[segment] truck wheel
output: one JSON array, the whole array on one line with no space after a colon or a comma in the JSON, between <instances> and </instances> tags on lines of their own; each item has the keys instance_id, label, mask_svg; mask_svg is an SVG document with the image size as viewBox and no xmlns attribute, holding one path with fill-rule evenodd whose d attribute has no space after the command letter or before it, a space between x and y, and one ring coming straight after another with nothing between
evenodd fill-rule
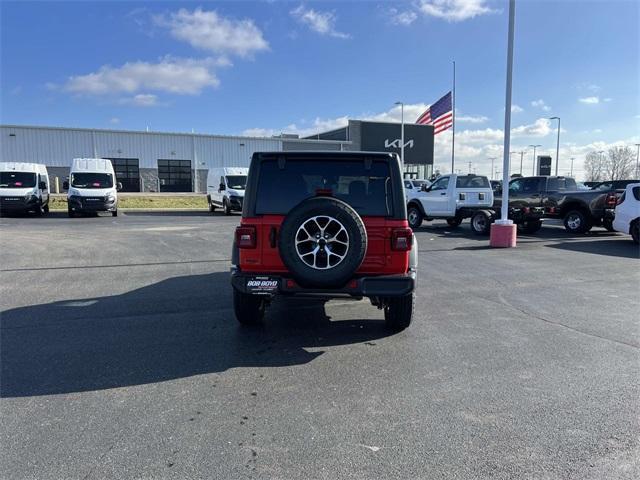
<instances>
[{"instance_id":1,"label":"truck wheel","mask_svg":"<svg viewBox=\"0 0 640 480\"><path fill-rule=\"evenodd\" d=\"M117 209L113 211L112 212L112 217L116 217L118 216L118 212Z\"/></svg>"},{"instance_id":2,"label":"truck wheel","mask_svg":"<svg viewBox=\"0 0 640 480\"><path fill-rule=\"evenodd\" d=\"M542 226L542 220L528 220L530 221L525 221L521 224L518 225L518 229L521 233L528 234L532 234L537 232Z\"/></svg>"},{"instance_id":3,"label":"truck wheel","mask_svg":"<svg viewBox=\"0 0 640 480\"><path fill-rule=\"evenodd\" d=\"M232 212L229 204L227 200L225 199L223 202L223 204L224 214L228 216L232 214Z\"/></svg>"},{"instance_id":4,"label":"truck wheel","mask_svg":"<svg viewBox=\"0 0 640 480\"><path fill-rule=\"evenodd\" d=\"M454 228L458 227L462 222L462 219L457 217L453 217L451 218L447 218L446 220L448 225Z\"/></svg>"},{"instance_id":5,"label":"truck wheel","mask_svg":"<svg viewBox=\"0 0 640 480\"><path fill-rule=\"evenodd\" d=\"M489 235L492 221L491 216L488 212L482 210L475 213L471 218L470 225L473 232L478 235Z\"/></svg>"},{"instance_id":6,"label":"truck wheel","mask_svg":"<svg viewBox=\"0 0 640 480\"><path fill-rule=\"evenodd\" d=\"M603 220L602 225L607 231L611 232L615 232L615 230L613 227L613 220L608 218L607 218Z\"/></svg>"},{"instance_id":7,"label":"truck wheel","mask_svg":"<svg viewBox=\"0 0 640 480\"><path fill-rule=\"evenodd\" d=\"M247 294L240 292L234 288L233 291L234 313L238 322L244 325L255 325L261 323L264 317L265 307L265 301L262 296Z\"/></svg>"},{"instance_id":8,"label":"truck wheel","mask_svg":"<svg viewBox=\"0 0 640 480\"><path fill-rule=\"evenodd\" d=\"M75 213L71 208L68 208L68 217L70 218L74 218L76 214Z\"/></svg>"},{"instance_id":9,"label":"truck wheel","mask_svg":"<svg viewBox=\"0 0 640 480\"><path fill-rule=\"evenodd\" d=\"M388 298L384 309L385 323L388 328L395 331L400 331L406 329L411 323L414 310L415 299L415 295L413 292L409 294L401 297L394 297Z\"/></svg>"},{"instance_id":10,"label":"truck wheel","mask_svg":"<svg viewBox=\"0 0 640 480\"><path fill-rule=\"evenodd\" d=\"M631 226L630 231L632 238L632 239L635 244L639 244L640 242L640 221L636 220Z\"/></svg>"},{"instance_id":11,"label":"truck wheel","mask_svg":"<svg viewBox=\"0 0 640 480\"><path fill-rule=\"evenodd\" d=\"M208 194L207 198L208 204L208 211L212 213L215 211L215 207L212 202L211 199L211 198Z\"/></svg>"},{"instance_id":12,"label":"truck wheel","mask_svg":"<svg viewBox=\"0 0 640 480\"><path fill-rule=\"evenodd\" d=\"M409 226L414 230L420 227L423 221L423 217L421 211L417 206L412 204L413 205L409 205L407 212Z\"/></svg>"},{"instance_id":13,"label":"truck wheel","mask_svg":"<svg viewBox=\"0 0 640 480\"><path fill-rule=\"evenodd\" d=\"M50 209L49 208L49 204L47 203L43 208L44 213L49 213Z\"/></svg>"},{"instance_id":14,"label":"truck wheel","mask_svg":"<svg viewBox=\"0 0 640 480\"><path fill-rule=\"evenodd\" d=\"M572 210L567 213L564 218L564 225L566 230L571 233L585 233L589 231L592 227L591 223L587 215L583 211L579 210Z\"/></svg>"},{"instance_id":15,"label":"truck wheel","mask_svg":"<svg viewBox=\"0 0 640 480\"><path fill-rule=\"evenodd\" d=\"M44 212L42 205L38 203L34 211L36 216L41 216L45 213Z\"/></svg>"},{"instance_id":16,"label":"truck wheel","mask_svg":"<svg viewBox=\"0 0 640 480\"><path fill-rule=\"evenodd\" d=\"M356 211L346 203L335 198L321 197L314 197L303 201L291 210L285 218L280 229L278 249L282 261L299 284L306 287L341 287L349 280L362 263L367 247L367 234L362 220Z\"/></svg>"}]
</instances>

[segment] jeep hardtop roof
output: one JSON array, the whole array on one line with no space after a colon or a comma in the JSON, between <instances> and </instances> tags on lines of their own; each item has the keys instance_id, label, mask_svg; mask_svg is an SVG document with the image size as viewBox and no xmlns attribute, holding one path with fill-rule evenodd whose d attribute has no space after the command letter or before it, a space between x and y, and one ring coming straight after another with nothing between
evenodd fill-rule
<instances>
[{"instance_id":1,"label":"jeep hardtop roof","mask_svg":"<svg viewBox=\"0 0 640 480\"><path fill-rule=\"evenodd\" d=\"M400 160L397 154L385 152L348 151L276 151L274 152L254 152L251 161L243 211L243 217L256 217L256 202L261 163L267 161L276 161L281 162L281 168L285 170L287 161L312 161L316 162L329 161L352 161L357 160L368 161L384 161L389 163L389 175L392 183L391 194L389 200L393 204L392 213L388 218L406 220L406 207L404 199L404 189L402 176L400 168ZM287 186L282 184L281 195L287 195Z\"/></svg>"}]
</instances>

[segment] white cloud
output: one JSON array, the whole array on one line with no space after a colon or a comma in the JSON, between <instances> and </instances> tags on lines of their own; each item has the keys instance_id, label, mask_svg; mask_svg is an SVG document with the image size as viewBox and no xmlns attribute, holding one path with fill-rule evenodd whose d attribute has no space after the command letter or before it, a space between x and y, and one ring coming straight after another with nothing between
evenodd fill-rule
<instances>
[{"instance_id":1,"label":"white cloud","mask_svg":"<svg viewBox=\"0 0 640 480\"><path fill-rule=\"evenodd\" d=\"M338 38L350 38L350 35L337 31L335 27L336 17L334 12L326 11L318 11L311 8L305 8L302 4L290 12L291 16L295 18L299 22L306 25L312 30L322 35L327 35Z\"/></svg>"},{"instance_id":2,"label":"white cloud","mask_svg":"<svg viewBox=\"0 0 640 480\"><path fill-rule=\"evenodd\" d=\"M595 84L594 84L587 82L583 82L576 85L576 88L580 90L586 90L595 93L601 90L601 87Z\"/></svg>"},{"instance_id":3,"label":"white cloud","mask_svg":"<svg viewBox=\"0 0 640 480\"><path fill-rule=\"evenodd\" d=\"M612 98L606 97L608 98L604 98L603 101L604 102L608 102L612 101Z\"/></svg>"},{"instance_id":4,"label":"white cloud","mask_svg":"<svg viewBox=\"0 0 640 480\"><path fill-rule=\"evenodd\" d=\"M598 96L591 96L587 97L577 99L580 100L578 101L584 104L597 104L601 101L600 100Z\"/></svg>"},{"instance_id":5,"label":"white cloud","mask_svg":"<svg viewBox=\"0 0 640 480\"><path fill-rule=\"evenodd\" d=\"M126 63L119 67L113 67L109 65L102 66L98 71L84 75L70 77L64 86L65 90L74 94L91 95L133 94L143 90L150 90L182 95L198 95L203 89L218 87L219 81L213 70L214 67L228 65L224 60L179 58L165 57L157 63L151 63L139 61Z\"/></svg>"},{"instance_id":6,"label":"white cloud","mask_svg":"<svg viewBox=\"0 0 640 480\"><path fill-rule=\"evenodd\" d=\"M520 113L524 111L524 109L516 104L512 104L511 108L511 112L514 113ZM503 110L505 110L504 108Z\"/></svg>"},{"instance_id":7,"label":"white cloud","mask_svg":"<svg viewBox=\"0 0 640 480\"><path fill-rule=\"evenodd\" d=\"M159 105L158 100L158 96L153 94L138 94L132 97L120 99L118 103L125 105L131 105L139 107L150 107Z\"/></svg>"},{"instance_id":8,"label":"white cloud","mask_svg":"<svg viewBox=\"0 0 640 480\"><path fill-rule=\"evenodd\" d=\"M458 22L473 18L477 16L493 13L497 12L488 7L486 0L420 0L416 7L425 15L434 17L444 19L450 22Z\"/></svg>"},{"instance_id":9,"label":"white cloud","mask_svg":"<svg viewBox=\"0 0 640 480\"><path fill-rule=\"evenodd\" d=\"M237 20L223 17L214 10L208 11L197 8L192 11L185 9L181 9L168 15L156 15L152 17L155 24L161 27L168 28L172 36L179 40L185 41L196 48L220 54L235 54L243 57L270 48L261 31L251 19Z\"/></svg>"},{"instance_id":10,"label":"white cloud","mask_svg":"<svg viewBox=\"0 0 640 480\"><path fill-rule=\"evenodd\" d=\"M388 15L392 24L397 25L407 26L412 24L416 20L418 16L416 12L411 10L401 11L395 8L391 8L388 12Z\"/></svg>"},{"instance_id":11,"label":"white cloud","mask_svg":"<svg viewBox=\"0 0 640 480\"><path fill-rule=\"evenodd\" d=\"M488 122L489 118L485 116L460 115L456 114L456 122L478 124Z\"/></svg>"},{"instance_id":12,"label":"white cloud","mask_svg":"<svg viewBox=\"0 0 640 480\"><path fill-rule=\"evenodd\" d=\"M550 120L544 118L540 118L532 124L526 125L522 125L518 127L512 129L512 137L543 137L549 135L553 131Z\"/></svg>"},{"instance_id":13,"label":"white cloud","mask_svg":"<svg viewBox=\"0 0 640 480\"><path fill-rule=\"evenodd\" d=\"M109 123L115 125L120 123L120 119L116 117L112 117L109 121Z\"/></svg>"},{"instance_id":14,"label":"white cloud","mask_svg":"<svg viewBox=\"0 0 640 480\"><path fill-rule=\"evenodd\" d=\"M551 110L551 107L545 103L546 102L542 99L538 99L531 102L531 105L536 108L539 108L544 111L547 112Z\"/></svg>"}]
</instances>

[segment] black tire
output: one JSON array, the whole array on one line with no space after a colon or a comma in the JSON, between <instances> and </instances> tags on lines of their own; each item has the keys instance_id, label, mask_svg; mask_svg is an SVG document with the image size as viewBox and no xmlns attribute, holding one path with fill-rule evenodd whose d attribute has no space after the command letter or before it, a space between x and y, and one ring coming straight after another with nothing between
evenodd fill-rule
<instances>
[{"instance_id":1,"label":"black tire","mask_svg":"<svg viewBox=\"0 0 640 480\"><path fill-rule=\"evenodd\" d=\"M210 196L207 196L208 204L208 210L211 214L212 213L215 211L215 207L212 202Z\"/></svg>"},{"instance_id":2,"label":"black tire","mask_svg":"<svg viewBox=\"0 0 640 480\"><path fill-rule=\"evenodd\" d=\"M400 297L392 297L387 299L384 312L386 326L390 329L396 331L400 331L406 329L411 323L414 310L415 298L415 294L413 293Z\"/></svg>"},{"instance_id":3,"label":"black tire","mask_svg":"<svg viewBox=\"0 0 640 480\"><path fill-rule=\"evenodd\" d=\"M410 204L407 209L407 215L409 226L414 230L418 228L422 225L423 220L423 216L421 210L415 204Z\"/></svg>"},{"instance_id":4,"label":"black tire","mask_svg":"<svg viewBox=\"0 0 640 480\"><path fill-rule=\"evenodd\" d=\"M457 217L453 217L451 218L447 218L446 220L448 225L453 228L457 228L462 222L462 219Z\"/></svg>"},{"instance_id":5,"label":"black tire","mask_svg":"<svg viewBox=\"0 0 640 480\"><path fill-rule=\"evenodd\" d=\"M117 209L111 212L112 213L112 217L117 217L118 215L118 213Z\"/></svg>"},{"instance_id":6,"label":"black tire","mask_svg":"<svg viewBox=\"0 0 640 480\"><path fill-rule=\"evenodd\" d=\"M232 212L229 204L227 200L225 200L227 199L223 200L223 204L224 214L228 216L232 214Z\"/></svg>"},{"instance_id":7,"label":"black tire","mask_svg":"<svg viewBox=\"0 0 640 480\"><path fill-rule=\"evenodd\" d=\"M71 208L68 208L68 217L70 218L74 218L76 216L75 212L72 211Z\"/></svg>"},{"instance_id":8,"label":"black tire","mask_svg":"<svg viewBox=\"0 0 640 480\"><path fill-rule=\"evenodd\" d=\"M615 232L615 230L613 227L613 220L608 218L607 218L603 220L602 224L603 228L610 232Z\"/></svg>"},{"instance_id":9,"label":"black tire","mask_svg":"<svg viewBox=\"0 0 640 480\"><path fill-rule=\"evenodd\" d=\"M470 220L470 226L472 231L477 235L489 235L491 227L492 219L491 215L487 212L482 210L473 214Z\"/></svg>"},{"instance_id":10,"label":"black tire","mask_svg":"<svg viewBox=\"0 0 640 480\"><path fill-rule=\"evenodd\" d=\"M588 214L581 210L570 210L564 217L563 221L565 228L568 232L576 234L581 233L586 233L592 228L592 224Z\"/></svg>"},{"instance_id":11,"label":"black tire","mask_svg":"<svg viewBox=\"0 0 640 480\"><path fill-rule=\"evenodd\" d=\"M39 203L38 203L35 208L34 211L35 215L39 217L43 215L44 213L43 206Z\"/></svg>"},{"instance_id":12,"label":"black tire","mask_svg":"<svg viewBox=\"0 0 640 480\"><path fill-rule=\"evenodd\" d=\"M257 295L247 294L240 292L234 288L233 290L234 312L238 322L244 325L255 325L261 323L264 317L265 308L266 306L264 297Z\"/></svg>"},{"instance_id":13,"label":"black tire","mask_svg":"<svg viewBox=\"0 0 640 480\"><path fill-rule=\"evenodd\" d=\"M533 234L540 230L542 226L542 220L528 220L530 221L525 221L517 226L520 232L526 234Z\"/></svg>"},{"instance_id":14,"label":"black tire","mask_svg":"<svg viewBox=\"0 0 640 480\"><path fill-rule=\"evenodd\" d=\"M639 244L640 242L640 222L639 220L635 220L632 224L630 228L630 232L632 237L632 239L635 244Z\"/></svg>"},{"instance_id":15,"label":"black tire","mask_svg":"<svg viewBox=\"0 0 640 480\"><path fill-rule=\"evenodd\" d=\"M49 204L47 203L48 204L44 205L43 209L44 213L47 213L48 214L50 210L49 208Z\"/></svg>"},{"instance_id":16,"label":"black tire","mask_svg":"<svg viewBox=\"0 0 640 480\"><path fill-rule=\"evenodd\" d=\"M364 258L367 246L367 234L362 220L356 211L343 201L334 198L322 197L313 197L302 202L292 209L283 221L279 234L279 252L283 262L297 282L304 287L313 287L326 288L343 286L360 266ZM309 242L308 247L321 249L312 257L306 257L315 262L319 260L320 266L329 268L315 268L304 261L299 255L297 249L301 244L296 245L296 236L301 234L300 227L306 222L315 216L325 216L332 217L344 227L347 237L342 234L340 244L344 245L346 239L346 248L341 247L337 242L333 243L334 247L334 253L344 248L343 257L334 265L330 267L330 255L324 252L331 252L330 248L324 248L333 245L319 237L315 237L315 232L307 232ZM336 238L339 235L332 232Z\"/></svg>"}]
</instances>

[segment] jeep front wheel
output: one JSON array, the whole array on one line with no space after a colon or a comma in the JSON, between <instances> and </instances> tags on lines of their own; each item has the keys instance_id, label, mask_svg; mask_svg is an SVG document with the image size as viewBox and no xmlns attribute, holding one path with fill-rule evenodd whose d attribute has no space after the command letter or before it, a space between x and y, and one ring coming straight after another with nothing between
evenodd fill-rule
<instances>
[{"instance_id":1,"label":"jeep front wheel","mask_svg":"<svg viewBox=\"0 0 640 480\"><path fill-rule=\"evenodd\" d=\"M411 323L414 311L415 297L414 292L407 295L399 297L392 297L387 299L384 309L385 322L387 327L395 331L400 331L406 329Z\"/></svg>"},{"instance_id":2,"label":"jeep front wheel","mask_svg":"<svg viewBox=\"0 0 640 480\"><path fill-rule=\"evenodd\" d=\"M247 294L240 292L234 288L233 293L234 312L238 322L244 325L253 325L258 324L264 319L265 305L264 297L257 295Z\"/></svg>"}]
</instances>

